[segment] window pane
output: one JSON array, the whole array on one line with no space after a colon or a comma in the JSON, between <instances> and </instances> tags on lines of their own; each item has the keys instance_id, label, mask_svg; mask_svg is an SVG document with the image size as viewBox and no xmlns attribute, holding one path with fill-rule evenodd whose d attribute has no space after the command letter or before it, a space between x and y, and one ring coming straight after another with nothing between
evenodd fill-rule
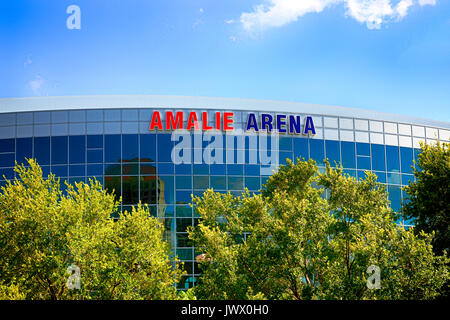
<instances>
[{"instance_id":1,"label":"window pane","mask_svg":"<svg viewBox=\"0 0 450 320\"><path fill-rule=\"evenodd\" d=\"M325 143L326 158L328 158L330 165L335 166L335 162L339 164L340 162L340 156L339 143L338 141L334 141L326 140Z\"/></svg>"},{"instance_id":2,"label":"window pane","mask_svg":"<svg viewBox=\"0 0 450 320\"><path fill-rule=\"evenodd\" d=\"M50 138L48 137L36 137L34 140L34 157L37 161L39 165L48 165L50 162Z\"/></svg>"},{"instance_id":3,"label":"window pane","mask_svg":"<svg viewBox=\"0 0 450 320\"><path fill-rule=\"evenodd\" d=\"M294 148L294 152L293 157L294 155L295 161L299 156L299 158L303 158L306 160L310 159L309 158L308 153L308 139L302 138L294 138L293 140Z\"/></svg>"},{"instance_id":4,"label":"window pane","mask_svg":"<svg viewBox=\"0 0 450 320\"><path fill-rule=\"evenodd\" d=\"M122 163L122 174L125 175L138 175L139 173L139 164L137 163L128 163L124 162L126 163Z\"/></svg>"},{"instance_id":5,"label":"window pane","mask_svg":"<svg viewBox=\"0 0 450 320\"><path fill-rule=\"evenodd\" d=\"M138 135L123 135L122 138L123 147L122 148L122 157L123 161L131 161L136 162L139 160L138 149Z\"/></svg>"},{"instance_id":6,"label":"window pane","mask_svg":"<svg viewBox=\"0 0 450 320\"><path fill-rule=\"evenodd\" d=\"M242 190L243 188L243 177L228 177L228 189L231 190Z\"/></svg>"},{"instance_id":7,"label":"window pane","mask_svg":"<svg viewBox=\"0 0 450 320\"><path fill-rule=\"evenodd\" d=\"M224 176L211 176L211 188L213 188L215 190L226 190L226 177Z\"/></svg>"},{"instance_id":8,"label":"window pane","mask_svg":"<svg viewBox=\"0 0 450 320\"><path fill-rule=\"evenodd\" d=\"M322 140L315 140L311 139L310 142L310 152L311 158L315 160L319 166L322 165L323 165L324 155L324 141Z\"/></svg>"},{"instance_id":9,"label":"window pane","mask_svg":"<svg viewBox=\"0 0 450 320\"><path fill-rule=\"evenodd\" d=\"M122 194L123 204L137 204L139 201L139 181L137 176L123 176L122 183Z\"/></svg>"},{"instance_id":10,"label":"window pane","mask_svg":"<svg viewBox=\"0 0 450 320\"><path fill-rule=\"evenodd\" d=\"M209 188L209 177L207 176L194 176L193 179L194 189L205 189Z\"/></svg>"},{"instance_id":11,"label":"window pane","mask_svg":"<svg viewBox=\"0 0 450 320\"><path fill-rule=\"evenodd\" d=\"M103 150L88 150L87 153L87 162L90 163L102 163L103 161Z\"/></svg>"},{"instance_id":12,"label":"window pane","mask_svg":"<svg viewBox=\"0 0 450 320\"><path fill-rule=\"evenodd\" d=\"M158 164L157 165L157 173L160 174L174 174L174 169L175 171L174 165L169 163L160 163Z\"/></svg>"},{"instance_id":13,"label":"window pane","mask_svg":"<svg viewBox=\"0 0 450 320\"><path fill-rule=\"evenodd\" d=\"M157 155L159 163L160 162L172 162L171 157L171 155L173 143L171 140L171 135L167 134L159 134L157 135L158 143L158 150Z\"/></svg>"},{"instance_id":14,"label":"window pane","mask_svg":"<svg viewBox=\"0 0 450 320\"><path fill-rule=\"evenodd\" d=\"M245 165L245 175L250 176L259 176L260 174L260 169L259 165Z\"/></svg>"},{"instance_id":15,"label":"window pane","mask_svg":"<svg viewBox=\"0 0 450 320\"><path fill-rule=\"evenodd\" d=\"M387 183L390 184L400 184L401 177L400 174L388 172L387 175Z\"/></svg>"},{"instance_id":16,"label":"window pane","mask_svg":"<svg viewBox=\"0 0 450 320\"><path fill-rule=\"evenodd\" d=\"M260 189L260 178L258 177L246 177L245 180L245 187L246 187L250 190L256 190Z\"/></svg>"},{"instance_id":17,"label":"window pane","mask_svg":"<svg viewBox=\"0 0 450 320\"><path fill-rule=\"evenodd\" d=\"M122 171L121 166L120 164L105 164L104 171L106 176L107 175L118 175L120 176Z\"/></svg>"},{"instance_id":18,"label":"window pane","mask_svg":"<svg viewBox=\"0 0 450 320\"><path fill-rule=\"evenodd\" d=\"M356 143L357 155L370 156L370 145L366 143Z\"/></svg>"},{"instance_id":19,"label":"window pane","mask_svg":"<svg viewBox=\"0 0 450 320\"><path fill-rule=\"evenodd\" d=\"M186 229L190 226L192 226L192 218L177 218L176 221L176 231L179 232L184 232L188 231Z\"/></svg>"},{"instance_id":20,"label":"window pane","mask_svg":"<svg viewBox=\"0 0 450 320\"><path fill-rule=\"evenodd\" d=\"M409 185L410 182L414 182L414 176L412 175L406 174L402 174L402 185Z\"/></svg>"},{"instance_id":21,"label":"window pane","mask_svg":"<svg viewBox=\"0 0 450 320\"><path fill-rule=\"evenodd\" d=\"M156 135L152 134L144 134L140 135L140 154L141 162L152 162L156 161Z\"/></svg>"},{"instance_id":22,"label":"window pane","mask_svg":"<svg viewBox=\"0 0 450 320\"><path fill-rule=\"evenodd\" d=\"M190 191L176 191L176 203L179 204L188 204L190 203L192 198L191 197L192 192Z\"/></svg>"},{"instance_id":23,"label":"window pane","mask_svg":"<svg viewBox=\"0 0 450 320\"><path fill-rule=\"evenodd\" d=\"M388 187L389 195L389 199L391 202L391 206L394 211L398 212L401 208L401 191L400 187L396 186L390 186Z\"/></svg>"},{"instance_id":24,"label":"window pane","mask_svg":"<svg viewBox=\"0 0 450 320\"><path fill-rule=\"evenodd\" d=\"M193 167L193 174L195 175L199 174L201 175L205 175L209 174L209 165L205 164L194 164Z\"/></svg>"},{"instance_id":25,"label":"window pane","mask_svg":"<svg viewBox=\"0 0 450 320\"><path fill-rule=\"evenodd\" d=\"M85 176L85 166L83 165L71 165L69 168L69 176L75 177L84 176ZM100 173L92 174L93 175L99 174L101 175L103 173L101 169ZM91 175L90 173L89 175Z\"/></svg>"},{"instance_id":26,"label":"window pane","mask_svg":"<svg viewBox=\"0 0 450 320\"><path fill-rule=\"evenodd\" d=\"M191 176L176 176L176 189L192 189L192 185Z\"/></svg>"},{"instance_id":27,"label":"window pane","mask_svg":"<svg viewBox=\"0 0 450 320\"><path fill-rule=\"evenodd\" d=\"M103 136L101 135L89 135L88 134L87 139L88 148L102 148L103 146Z\"/></svg>"},{"instance_id":28,"label":"window pane","mask_svg":"<svg viewBox=\"0 0 450 320\"><path fill-rule=\"evenodd\" d=\"M228 175L243 175L243 165L241 164L228 164L227 167Z\"/></svg>"},{"instance_id":29,"label":"window pane","mask_svg":"<svg viewBox=\"0 0 450 320\"><path fill-rule=\"evenodd\" d=\"M174 204L175 202L174 187L174 177L172 176L159 176L158 179L158 199L159 204Z\"/></svg>"},{"instance_id":30,"label":"window pane","mask_svg":"<svg viewBox=\"0 0 450 320\"><path fill-rule=\"evenodd\" d=\"M0 154L0 167L14 167L15 163L15 154L13 153L7 153L5 154Z\"/></svg>"},{"instance_id":31,"label":"window pane","mask_svg":"<svg viewBox=\"0 0 450 320\"><path fill-rule=\"evenodd\" d=\"M372 153L372 166L373 170L384 171L386 170L385 163L385 146L383 145L373 144L371 145Z\"/></svg>"},{"instance_id":32,"label":"window pane","mask_svg":"<svg viewBox=\"0 0 450 320\"><path fill-rule=\"evenodd\" d=\"M15 140L13 139L1 139L0 142L0 153L5 152L14 152L15 150Z\"/></svg>"},{"instance_id":33,"label":"window pane","mask_svg":"<svg viewBox=\"0 0 450 320\"><path fill-rule=\"evenodd\" d=\"M286 159L291 159L292 161L292 152L279 152L279 160L280 164L286 165L285 164L287 163Z\"/></svg>"},{"instance_id":34,"label":"window pane","mask_svg":"<svg viewBox=\"0 0 450 320\"><path fill-rule=\"evenodd\" d=\"M32 138L18 138L16 142L17 144L16 159L19 164L24 163L25 165L26 161L25 158L32 158Z\"/></svg>"},{"instance_id":35,"label":"window pane","mask_svg":"<svg viewBox=\"0 0 450 320\"><path fill-rule=\"evenodd\" d=\"M152 204L156 204L157 202L157 181L155 176L142 176L144 177L140 177L140 199L142 203Z\"/></svg>"},{"instance_id":36,"label":"window pane","mask_svg":"<svg viewBox=\"0 0 450 320\"><path fill-rule=\"evenodd\" d=\"M402 147L400 148L401 164L401 169L402 173L412 173L413 159L413 150L410 148Z\"/></svg>"},{"instance_id":37,"label":"window pane","mask_svg":"<svg viewBox=\"0 0 450 320\"><path fill-rule=\"evenodd\" d=\"M368 157L362 157L358 156L357 159L357 168L359 169L366 170L370 170L370 158Z\"/></svg>"},{"instance_id":38,"label":"window pane","mask_svg":"<svg viewBox=\"0 0 450 320\"><path fill-rule=\"evenodd\" d=\"M91 165L87 165L87 176L93 176L102 175L103 173L103 164L89 164Z\"/></svg>"},{"instance_id":39,"label":"window pane","mask_svg":"<svg viewBox=\"0 0 450 320\"><path fill-rule=\"evenodd\" d=\"M191 175L192 173L192 165L190 164L180 164L175 166L175 171L178 176L178 174L182 174Z\"/></svg>"},{"instance_id":40,"label":"window pane","mask_svg":"<svg viewBox=\"0 0 450 320\"><path fill-rule=\"evenodd\" d=\"M400 168L399 159L399 148L394 146L386 146L386 152L387 166L387 170L390 171L398 172Z\"/></svg>"},{"instance_id":41,"label":"window pane","mask_svg":"<svg viewBox=\"0 0 450 320\"><path fill-rule=\"evenodd\" d=\"M52 143L51 149L52 157L52 164L65 164L67 163L68 153L68 141L67 136L60 136L56 137L52 137L51 139Z\"/></svg>"},{"instance_id":42,"label":"window pane","mask_svg":"<svg viewBox=\"0 0 450 320\"><path fill-rule=\"evenodd\" d=\"M119 176L105 176L104 178L104 182L105 188L109 193L113 193L113 190L116 196L116 200L120 200L119 199L121 195L121 177Z\"/></svg>"},{"instance_id":43,"label":"window pane","mask_svg":"<svg viewBox=\"0 0 450 320\"><path fill-rule=\"evenodd\" d=\"M120 162L121 158L121 139L120 135L105 135L105 162Z\"/></svg>"},{"instance_id":44,"label":"window pane","mask_svg":"<svg viewBox=\"0 0 450 320\"><path fill-rule=\"evenodd\" d=\"M280 137L279 140L279 150L284 151L292 151L292 138L290 137Z\"/></svg>"},{"instance_id":45,"label":"window pane","mask_svg":"<svg viewBox=\"0 0 450 320\"><path fill-rule=\"evenodd\" d=\"M210 166L210 170L211 174L218 175L225 175L226 173L226 165L224 164L213 164Z\"/></svg>"},{"instance_id":46,"label":"window pane","mask_svg":"<svg viewBox=\"0 0 450 320\"><path fill-rule=\"evenodd\" d=\"M377 176L377 181L380 183L386 183L386 172L374 172Z\"/></svg>"},{"instance_id":47,"label":"window pane","mask_svg":"<svg viewBox=\"0 0 450 320\"><path fill-rule=\"evenodd\" d=\"M85 136L70 136L69 139L69 159L70 163L85 163L86 148L85 145Z\"/></svg>"},{"instance_id":48,"label":"window pane","mask_svg":"<svg viewBox=\"0 0 450 320\"><path fill-rule=\"evenodd\" d=\"M67 177L67 170L68 170L67 166L53 166L51 167L51 171L55 176L56 178L61 177Z\"/></svg>"},{"instance_id":49,"label":"window pane","mask_svg":"<svg viewBox=\"0 0 450 320\"><path fill-rule=\"evenodd\" d=\"M355 149L355 143L351 142L341 142L342 160L342 164L344 168L356 168Z\"/></svg>"}]
</instances>

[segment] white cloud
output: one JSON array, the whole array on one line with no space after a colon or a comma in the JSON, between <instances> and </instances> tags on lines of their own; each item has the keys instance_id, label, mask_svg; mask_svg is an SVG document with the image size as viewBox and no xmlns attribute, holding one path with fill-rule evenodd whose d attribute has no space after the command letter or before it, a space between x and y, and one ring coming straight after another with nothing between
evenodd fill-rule
<instances>
[{"instance_id":1,"label":"white cloud","mask_svg":"<svg viewBox=\"0 0 450 320\"><path fill-rule=\"evenodd\" d=\"M250 31L272 27L278 27L298 20L299 18L308 13L319 13L329 7L336 5L343 5L346 9L346 15L351 17L361 23L365 23L369 29L379 29L383 23L391 21L398 21L406 16L410 7L416 4L421 6L428 5L435 5L436 0L331 0L266 0L265 2L254 7L252 12L245 12L241 14L240 20L245 30Z\"/></svg>"},{"instance_id":2,"label":"white cloud","mask_svg":"<svg viewBox=\"0 0 450 320\"><path fill-rule=\"evenodd\" d=\"M40 95L41 89L45 81L44 80L40 75L37 75L34 80L29 81L29 85L34 94Z\"/></svg>"}]
</instances>

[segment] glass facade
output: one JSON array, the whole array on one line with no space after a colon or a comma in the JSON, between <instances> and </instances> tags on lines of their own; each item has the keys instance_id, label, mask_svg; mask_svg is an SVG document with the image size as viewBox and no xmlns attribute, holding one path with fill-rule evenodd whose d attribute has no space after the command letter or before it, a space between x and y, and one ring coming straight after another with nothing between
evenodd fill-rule
<instances>
[{"instance_id":1,"label":"glass facade","mask_svg":"<svg viewBox=\"0 0 450 320\"><path fill-rule=\"evenodd\" d=\"M236 163L237 156L232 158L236 161L216 164L195 163L189 164L173 164L171 152L175 144L171 138L171 133L166 131L150 132L149 125L153 109L113 109L8 113L0 114L0 183L5 185L5 179L12 179L16 176L13 170L15 162L23 163L26 158L36 158L46 175L52 172L58 177L71 183L78 181L86 181L93 176L102 183L106 189L122 197L122 211L140 202L149 204L152 215L161 218L167 230L167 237L174 251L184 263L188 274L179 285L180 290L193 286L199 272L195 257L197 253L187 236L186 229L199 221L189 204L193 195L201 195L208 187L220 192L231 192L238 196L245 187L256 194L269 176L259 163L252 163L246 155L244 163ZM341 162L346 173L357 178L364 177L365 169L375 172L379 181L387 186L392 206L395 210L399 210L404 194L400 188L414 179L411 169L418 154L418 140L430 140L425 135L425 127L394 123L387 125L382 121L315 115L314 119L317 134L312 137L297 135L281 135L275 148L281 165L288 158L314 159L322 169L326 157L332 165ZM234 128L239 129L244 127L248 111L234 111ZM448 137L449 128L435 128L444 138ZM242 147L248 156L249 146L247 142ZM409 131L399 130L405 126L409 127ZM203 141L203 149L208 143Z\"/></svg>"}]
</instances>

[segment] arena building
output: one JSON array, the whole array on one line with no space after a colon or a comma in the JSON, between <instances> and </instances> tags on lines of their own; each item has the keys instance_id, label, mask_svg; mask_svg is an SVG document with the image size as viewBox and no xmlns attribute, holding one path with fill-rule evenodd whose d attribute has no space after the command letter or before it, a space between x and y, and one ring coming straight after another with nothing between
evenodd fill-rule
<instances>
[{"instance_id":1,"label":"arena building","mask_svg":"<svg viewBox=\"0 0 450 320\"><path fill-rule=\"evenodd\" d=\"M149 204L153 215L161 217L167 229L172 247L185 266L189 274L179 285L180 290L192 286L199 272L195 260L196 252L189 242L186 231L187 226L196 225L197 217L190 206L191 195L200 195L208 188L238 195L246 188L256 193L276 168L288 158L314 159L323 171L323 159L328 158L331 163L340 162L347 173L357 178L363 177L365 169L373 171L381 183L386 184L392 206L396 211L400 208L403 195L401 188L414 178L412 174L413 161L419 152L419 142L450 141L450 123L356 109L289 102L197 97L159 96L81 96L77 97L48 97L0 99L0 185L15 177L13 169L15 162L22 163L28 158L36 158L46 176L51 172L58 177L71 183L95 177L108 189L122 197L122 211L140 202Z\"/></svg>"}]
</instances>

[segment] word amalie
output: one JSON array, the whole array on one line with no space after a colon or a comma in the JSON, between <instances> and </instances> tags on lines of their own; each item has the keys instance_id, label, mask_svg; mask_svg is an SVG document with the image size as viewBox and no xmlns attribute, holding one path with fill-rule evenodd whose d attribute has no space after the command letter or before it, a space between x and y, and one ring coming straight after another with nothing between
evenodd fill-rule
<instances>
[{"instance_id":1,"label":"word amalie","mask_svg":"<svg viewBox=\"0 0 450 320\"><path fill-rule=\"evenodd\" d=\"M71 5L67 7L66 12L66 13L71 15L66 19L66 25L69 30L77 29L81 29L81 11L79 6L75 5Z\"/></svg>"}]
</instances>

